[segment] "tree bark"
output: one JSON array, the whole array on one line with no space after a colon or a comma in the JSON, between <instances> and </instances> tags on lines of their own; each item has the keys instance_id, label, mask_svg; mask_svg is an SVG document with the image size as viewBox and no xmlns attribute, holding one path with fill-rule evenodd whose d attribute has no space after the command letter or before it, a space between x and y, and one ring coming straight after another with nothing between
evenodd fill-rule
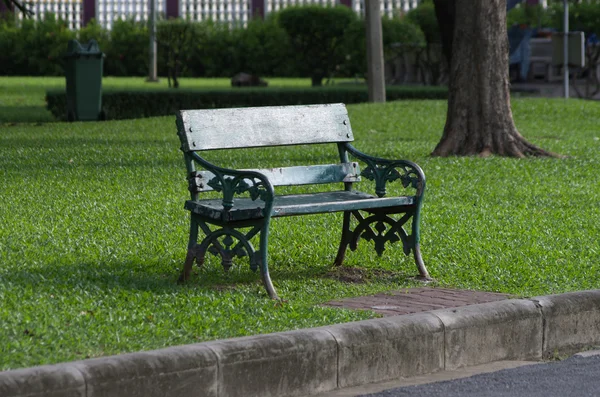
<instances>
[{"instance_id":1,"label":"tree bark","mask_svg":"<svg viewBox=\"0 0 600 397\"><path fill-rule=\"evenodd\" d=\"M493 154L503 156L517 157L534 156L557 156L526 141L518 132L513 120L510 103L508 52L508 44L506 24L506 0L448 0L454 3L455 20L450 69L448 109L446 123L442 138L432 153L433 156L470 155L488 156Z\"/></svg>"}]
</instances>

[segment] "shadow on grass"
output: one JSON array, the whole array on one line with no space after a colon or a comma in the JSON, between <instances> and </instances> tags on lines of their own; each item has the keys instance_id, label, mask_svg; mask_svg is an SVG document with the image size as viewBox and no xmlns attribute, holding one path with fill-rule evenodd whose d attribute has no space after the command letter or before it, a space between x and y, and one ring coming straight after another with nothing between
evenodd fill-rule
<instances>
[{"instance_id":1,"label":"shadow on grass","mask_svg":"<svg viewBox=\"0 0 600 397\"><path fill-rule=\"evenodd\" d=\"M0 106L0 123L32 123L55 122L57 121L49 111L42 106Z\"/></svg>"},{"instance_id":2,"label":"shadow on grass","mask_svg":"<svg viewBox=\"0 0 600 397\"><path fill-rule=\"evenodd\" d=\"M181 267L175 267L170 271L165 271L164 266L158 263L149 263L129 262L120 264L88 263L59 265L55 264L15 271L5 270L0 273L0 282L4 285L26 286L33 287L41 293L59 291L79 291L84 290L90 293L115 293L119 291L131 291L148 292L160 295L175 293L184 289L198 289L206 292L235 291L237 287L257 286L262 291L260 271L252 272L245 264L235 265L228 273L215 264L201 268L195 266L189 280L184 284L177 283ZM270 270L273 281L296 281L303 284L312 279L331 279L346 283L359 284L373 282L407 282L411 276L401 271L395 271L349 267L319 266L309 267L300 264L296 267L275 268ZM346 276L352 273L352 277Z\"/></svg>"}]
</instances>

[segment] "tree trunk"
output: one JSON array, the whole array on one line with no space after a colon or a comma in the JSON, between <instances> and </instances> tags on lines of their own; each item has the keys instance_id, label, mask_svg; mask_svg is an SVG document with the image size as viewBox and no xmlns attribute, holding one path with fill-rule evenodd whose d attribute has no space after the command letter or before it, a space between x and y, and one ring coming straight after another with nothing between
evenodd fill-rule
<instances>
[{"instance_id":1,"label":"tree trunk","mask_svg":"<svg viewBox=\"0 0 600 397\"><path fill-rule=\"evenodd\" d=\"M433 152L432 156L469 155L489 156L493 154L514 157L537 156L557 156L527 142L516 129L511 112L508 67L508 44L506 24L506 0L486 0L482 1L464 0L449 0L454 3L455 20L450 69L449 94L446 124L442 138Z\"/></svg>"}]
</instances>

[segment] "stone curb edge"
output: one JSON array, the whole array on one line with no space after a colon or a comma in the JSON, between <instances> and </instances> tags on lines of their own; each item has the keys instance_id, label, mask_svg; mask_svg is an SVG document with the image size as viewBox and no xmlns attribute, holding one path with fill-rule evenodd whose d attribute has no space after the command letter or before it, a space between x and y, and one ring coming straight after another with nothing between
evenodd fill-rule
<instances>
[{"instance_id":1,"label":"stone curb edge","mask_svg":"<svg viewBox=\"0 0 600 397\"><path fill-rule=\"evenodd\" d=\"M420 375L503 360L539 360L559 354L573 353L590 346L600 345L600 289L524 299L512 299L481 304L316 328L216 341L66 363L0 372L0 397L16 397L181 396L234 396L301 396L370 383Z\"/></svg>"}]
</instances>

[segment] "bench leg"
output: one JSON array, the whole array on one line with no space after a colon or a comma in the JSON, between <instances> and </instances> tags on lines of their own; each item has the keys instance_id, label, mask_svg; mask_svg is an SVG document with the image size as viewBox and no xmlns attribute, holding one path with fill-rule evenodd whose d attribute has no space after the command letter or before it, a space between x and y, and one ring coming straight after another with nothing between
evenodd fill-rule
<instances>
[{"instance_id":1,"label":"bench leg","mask_svg":"<svg viewBox=\"0 0 600 397\"><path fill-rule=\"evenodd\" d=\"M198 235L198 225L196 221L192 217L190 223L190 232L187 253L183 268L177 283L183 283L189 279L190 275L196 255L196 246Z\"/></svg>"},{"instance_id":2,"label":"bench leg","mask_svg":"<svg viewBox=\"0 0 600 397\"><path fill-rule=\"evenodd\" d=\"M349 242L350 242L352 235L350 228L351 211L345 211L343 216L343 220L341 241L339 246L337 255L334 261L334 266L341 266L343 263Z\"/></svg>"},{"instance_id":3,"label":"bench leg","mask_svg":"<svg viewBox=\"0 0 600 397\"><path fill-rule=\"evenodd\" d=\"M417 242L414 247L413 250L415 262L417 266L419 272L419 276L416 277L417 279L425 281L431 281L433 280L430 276L427 269L426 268L420 252L420 246Z\"/></svg>"},{"instance_id":4,"label":"bench leg","mask_svg":"<svg viewBox=\"0 0 600 397\"><path fill-rule=\"evenodd\" d=\"M269 224L268 219L263 226L260 235L260 248L259 252L260 256L260 268L263 284L270 298L275 300L279 299L270 277L268 269L268 246Z\"/></svg>"},{"instance_id":5,"label":"bench leg","mask_svg":"<svg viewBox=\"0 0 600 397\"><path fill-rule=\"evenodd\" d=\"M407 212L398 220L391 218L390 215L383 213L373 214L365 218L357 211L350 211L344 212L343 227L341 240L337 255L334 261L334 266L339 266L343 263L348 246L353 251L357 248L358 242L361 238L374 243L376 252L381 257L385 248L385 244L401 241L403 245L404 253L408 256L412 250L419 274L416 279L427 281L432 280L426 268L423 260L421 254L419 242L419 211L418 209L413 213ZM402 227L412 216L412 233L409 237ZM352 214L359 223L354 230L350 230L350 223Z\"/></svg>"},{"instance_id":6,"label":"bench leg","mask_svg":"<svg viewBox=\"0 0 600 397\"><path fill-rule=\"evenodd\" d=\"M412 248L414 256L415 262L417 266L420 275L415 278L425 281L434 281L430 276L422 258L420 248L420 206L418 206L413 216L411 231L412 235Z\"/></svg>"}]
</instances>

